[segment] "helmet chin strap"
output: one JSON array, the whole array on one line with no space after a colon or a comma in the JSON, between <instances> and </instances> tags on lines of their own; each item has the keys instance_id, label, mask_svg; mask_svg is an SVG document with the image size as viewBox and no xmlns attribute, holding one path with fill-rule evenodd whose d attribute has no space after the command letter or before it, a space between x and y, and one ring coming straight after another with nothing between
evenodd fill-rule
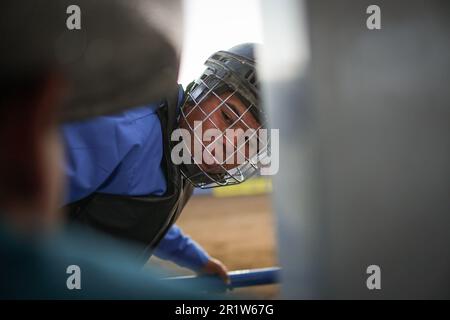
<instances>
[{"instance_id":1,"label":"helmet chin strap","mask_svg":"<svg viewBox=\"0 0 450 320\"><path fill-rule=\"evenodd\" d=\"M217 187L224 185L226 185L226 180L224 179L226 175L225 173L208 173L200 168L197 164L181 164L181 171L183 175L193 186L206 189L206 188ZM211 184L215 185L207 187Z\"/></svg>"}]
</instances>

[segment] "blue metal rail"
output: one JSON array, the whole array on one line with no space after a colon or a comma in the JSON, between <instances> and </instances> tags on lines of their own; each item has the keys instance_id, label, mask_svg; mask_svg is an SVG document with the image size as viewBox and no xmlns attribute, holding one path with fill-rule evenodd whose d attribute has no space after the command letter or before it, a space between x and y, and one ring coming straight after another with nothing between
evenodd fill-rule
<instances>
[{"instance_id":1,"label":"blue metal rail","mask_svg":"<svg viewBox=\"0 0 450 320\"><path fill-rule=\"evenodd\" d=\"M221 279L216 276L182 276L166 278L165 280L175 282L180 285L182 284L196 287L203 290L210 291L224 291L227 289L231 289L251 286L273 284L279 283L280 279L281 268L277 267L272 267L268 268L264 268L233 271L228 273L230 281L230 284L225 284Z\"/></svg>"}]
</instances>

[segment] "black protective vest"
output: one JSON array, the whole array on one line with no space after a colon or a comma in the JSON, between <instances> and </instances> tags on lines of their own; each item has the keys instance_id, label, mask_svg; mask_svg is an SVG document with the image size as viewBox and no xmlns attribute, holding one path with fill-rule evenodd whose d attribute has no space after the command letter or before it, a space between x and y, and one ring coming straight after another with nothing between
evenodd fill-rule
<instances>
[{"instance_id":1,"label":"black protective vest","mask_svg":"<svg viewBox=\"0 0 450 320\"><path fill-rule=\"evenodd\" d=\"M161 123L163 139L163 166L167 183L167 192L161 196L129 196L95 193L85 198L70 204L67 207L70 220L92 227L120 239L135 242L145 247L149 252L155 247L178 217L181 211L192 193L193 187L182 176L178 167L172 163L170 155L171 149L170 135L176 125L176 113L177 99L165 103L158 109L157 113Z\"/></svg>"}]
</instances>

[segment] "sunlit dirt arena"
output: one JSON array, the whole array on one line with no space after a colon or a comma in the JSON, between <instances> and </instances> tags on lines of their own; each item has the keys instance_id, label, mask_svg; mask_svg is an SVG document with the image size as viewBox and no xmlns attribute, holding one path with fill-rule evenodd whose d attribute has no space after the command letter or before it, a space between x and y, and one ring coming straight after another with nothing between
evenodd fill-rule
<instances>
[{"instance_id":1,"label":"sunlit dirt arena","mask_svg":"<svg viewBox=\"0 0 450 320\"><path fill-rule=\"evenodd\" d=\"M230 271L235 270L277 266L274 226L270 197L269 195L216 197L209 195L197 195L192 197L177 223L188 234L205 248L211 256L218 258L225 263ZM265 285L236 289L227 294L251 295L256 298L270 299L278 297L278 285ZM175 274L184 275L193 273L188 270L178 267L171 263L152 257L149 264L163 265Z\"/></svg>"}]
</instances>

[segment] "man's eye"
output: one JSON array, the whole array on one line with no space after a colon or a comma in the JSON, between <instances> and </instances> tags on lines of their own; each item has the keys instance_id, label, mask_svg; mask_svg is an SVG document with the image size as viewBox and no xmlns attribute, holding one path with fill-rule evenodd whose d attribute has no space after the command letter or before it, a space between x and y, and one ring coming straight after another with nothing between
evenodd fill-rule
<instances>
[{"instance_id":1,"label":"man's eye","mask_svg":"<svg viewBox=\"0 0 450 320\"><path fill-rule=\"evenodd\" d=\"M222 110L221 113L222 111L222 115L226 121L230 124L234 123L233 122L232 118L230 117Z\"/></svg>"}]
</instances>

